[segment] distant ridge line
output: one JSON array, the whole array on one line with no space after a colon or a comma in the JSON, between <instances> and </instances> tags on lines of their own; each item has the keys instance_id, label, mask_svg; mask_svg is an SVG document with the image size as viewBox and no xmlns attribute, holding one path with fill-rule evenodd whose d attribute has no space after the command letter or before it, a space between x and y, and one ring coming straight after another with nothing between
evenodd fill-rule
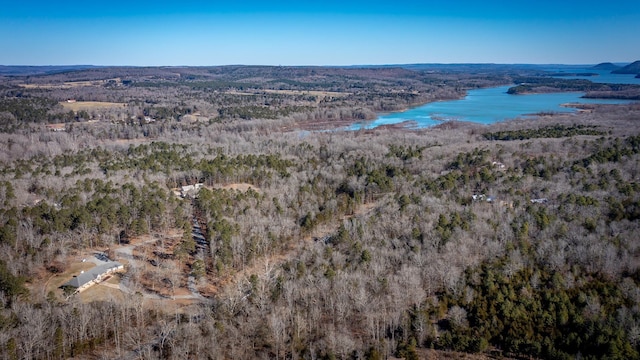
<instances>
[{"instance_id":1,"label":"distant ridge line","mask_svg":"<svg viewBox=\"0 0 640 360\"><path fill-rule=\"evenodd\" d=\"M345 65L267 65L245 64L210 65L200 65L196 66L186 65L135 66L131 65L0 65L0 76L26 76L49 75L60 73L96 69L123 68L155 68L159 69L184 68L211 68L234 67L263 67L286 68L331 68L354 69L393 68L422 71L429 70L455 70L459 71L471 69L475 70L482 69L490 70L511 68L530 69L538 69L543 70L550 67L575 68L611 69L617 72L624 70L632 70L627 73L635 73L636 67L639 62L630 63L601 63L596 65L590 64L538 64L516 63L421 63L399 64L367 64Z\"/></svg>"}]
</instances>

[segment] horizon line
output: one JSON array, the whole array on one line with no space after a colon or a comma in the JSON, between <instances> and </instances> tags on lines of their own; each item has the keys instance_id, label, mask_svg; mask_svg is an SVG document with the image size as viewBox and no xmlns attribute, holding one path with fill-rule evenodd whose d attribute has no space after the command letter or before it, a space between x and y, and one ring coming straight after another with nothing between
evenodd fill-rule
<instances>
[{"instance_id":1,"label":"horizon line","mask_svg":"<svg viewBox=\"0 0 640 360\"><path fill-rule=\"evenodd\" d=\"M598 63L530 63L518 62L514 63L486 62L429 62L407 63L383 63L377 64L371 63L334 65L334 64L315 65L307 64L280 64L276 65L272 64L249 64L247 63L199 65L126 65L122 64L118 65L111 64L107 65L89 64L58 64L36 65L18 65L14 64L8 65L0 63L0 67L98 67L102 68L117 67L137 68L170 67L180 68L191 67L211 67L242 66L281 67L333 67L384 66L399 66L422 65L534 65L538 66L557 65L577 66L582 65L596 65L605 63L620 64L630 64L636 61L606 61Z\"/></svg>"}]
</instances>

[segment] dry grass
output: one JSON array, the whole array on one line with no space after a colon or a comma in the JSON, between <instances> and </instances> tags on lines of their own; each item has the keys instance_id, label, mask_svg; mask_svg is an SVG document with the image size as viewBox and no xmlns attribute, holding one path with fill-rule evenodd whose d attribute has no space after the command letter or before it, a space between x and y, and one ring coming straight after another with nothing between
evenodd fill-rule
<instances>
[{"instance_id":1,"label":"dry grass","mask_svg":"<svg viewBox=\"0 0 640 360\"><path fill-rule=\"evenodd\" d=\"M118 302L122 302L124 299L124 295L121 290L114 288L116 287L106 286L112 281L119 281L119 277L113 275L106 285L103 283L97 284L92 286L78 294L77 296L81 301L85 303L97 301L104 301L110 299L112 299Z\"/></svg>"},{"instance_id":2,"label":"dry grass","mask_svg":"<svg viewBox=\"0 0 640 360\"><path fill-rule=\"evenodd\" d=\"M123 103L106 102L90 101L84 101L80 102L61 102L59 103L67 110L77 111L84 110L109 109L110 108L123 108L127 106L127 104Z\"/></svg>"},{"instance_id":3,"label":"dry grass","mask_svg":"<svg viewBox=\"0 0 640 360\"><path fill-rule=\"evenodd\" d=\"M79 87L98 86L102 86L110 81L114 81L118 84L122 83L120 78L115 78L111 79L102 80L86 81L76 81L59 83L41 84L21 84L18 86L28 89L67 89Z\"/></svg>"}]
</instances>

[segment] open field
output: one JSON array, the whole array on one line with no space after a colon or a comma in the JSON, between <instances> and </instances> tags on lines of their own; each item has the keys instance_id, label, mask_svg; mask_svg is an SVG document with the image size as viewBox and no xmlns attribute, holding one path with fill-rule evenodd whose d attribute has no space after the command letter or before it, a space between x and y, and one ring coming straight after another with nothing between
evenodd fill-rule
<instances>
[{"instance_id":1,"label":"open field","mask_svg":"<svg viewBox=\"0 0 640 360\"><path fill-rule=\"evenodd\" d=\"M124 108L128 105L124 103L105 102L95 101L81 101L69 102L65 101L59 103L67 110L78 111L85 110L85 111L101 109Z\"/></svg>"},{"instance_id":2,"label":"open field","mask_svg":"<svg viewBox=\"0 0 640 360\"><path fill-rule=\"evenodd\" d=\"M92 286L76 296L83 302L87 303L97 301L124 301L126 294L119 289L119 285L121 274L116 273L109 276L109 279Z\"/></svg>"}]
</instances>

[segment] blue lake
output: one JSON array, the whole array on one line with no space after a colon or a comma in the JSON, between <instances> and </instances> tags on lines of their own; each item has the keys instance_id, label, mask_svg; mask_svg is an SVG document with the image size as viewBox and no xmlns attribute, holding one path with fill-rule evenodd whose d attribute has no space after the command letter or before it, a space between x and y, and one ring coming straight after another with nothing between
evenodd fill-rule
<instances>
[{"instance_id":1,"label":"blue lake","mask_svg":"<svg viewBox=\"0 0 640 360\"><path fill-rule=\"evenodd\" d=\"M536 113L545 112L575 112L575 109L561 106L560 104L573 103L617 104L628 103L632 101L618 100L589 99L581 98L584 94L579 92L517 95L510 95L506 93L511 85L491 88L470 90L465 98L457 100L430 103L404 111L380 115L376 120L355 123L349 129L356 130L364 128L369 129L384 125L390 125L410 121L415 122L416 127L427 127L436 125L448 120L455 120L472 122L484 124L489 124L501 121L529 116ZM633 75L626 75L626 77L633 77Z\"/></svg>"},{"instance_id":2,"label":"blue lake","mask_svg":"<svg viewBox=\"0 0 640 360\"><path fill-rule=\"evenodd\" d=\"M433 102L404 111L382 114L375 120L359 122L352 125L350 130L370 129L383 125L391 125L409 121L413 122L416 127L427 127L437 125L443 121L452 120L466 121L484 124L490 124L500 121L528 117L534 114L544 112L559 112L566 113L575 112L576 109L560 105L568 103L599 104L624 104L632 102L623 100L585 99L581 97L585 94L580 92L516 95L508 95L507 90L512 86L501 86L492 88L473 90L468 91L466 97L458 100ZM631 84L640 84L640 79L636 79L634 75L625 75L612 74L608 71L599 71L581 68L573 68L569 69L565 68L559 69L546 69L553 72L580 73L587 72L596 73L600 76L580 77L561 77L566 79L577 78L589 80L593 82Z\"/></svg>"}]
</instances>

